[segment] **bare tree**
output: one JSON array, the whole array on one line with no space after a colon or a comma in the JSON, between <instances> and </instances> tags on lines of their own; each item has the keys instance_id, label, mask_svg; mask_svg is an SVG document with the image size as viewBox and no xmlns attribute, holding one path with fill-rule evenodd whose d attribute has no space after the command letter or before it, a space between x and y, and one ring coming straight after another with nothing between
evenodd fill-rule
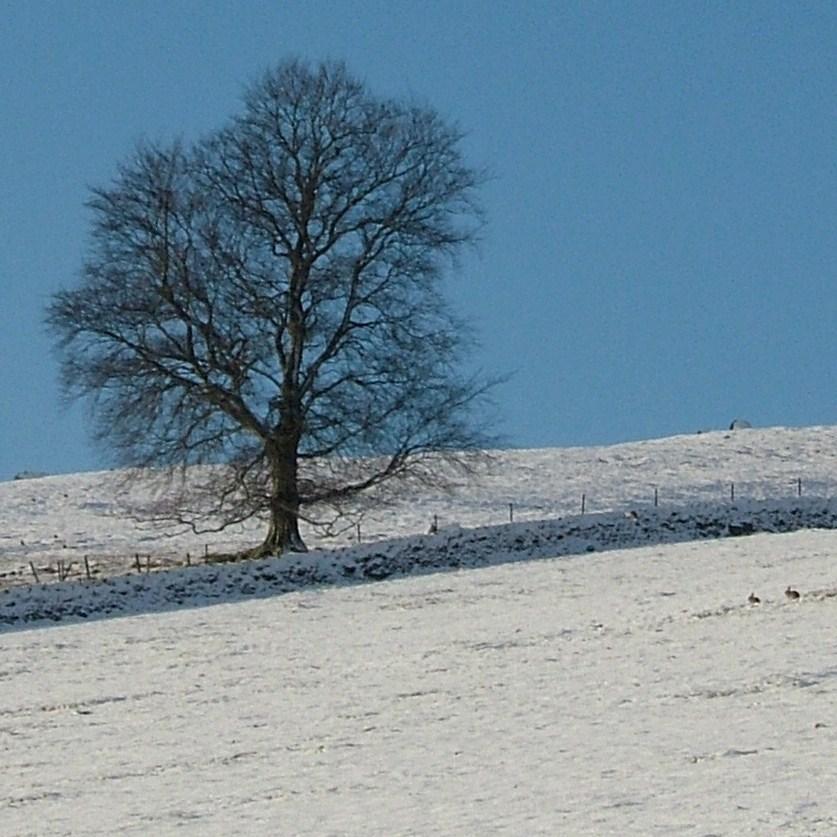
<instances>
[{"instance_id":1,"label":"bare tree","mask_svg":"<svg viewBox=\"0 0 837 837\"><path fill-rule=\"evenodd\" d=\"M473 241L481 216L474 196L481 175L462 161L460 133L430 109L376 98L340 64L309 65L295 60L270 71L246 91L243 110L222 129L193 146L145 146L121 166L109 187L95 190L89 204L95 217L80 287L56 293L47 314L63 355L62 378L68 395L92 400L98 437L118 453L120 463L145 466L207 465L190 471L190 489L200 488L203 504L180 497L176 512L183 521L208 511L219 526L261 515L268 521L267 537L253 555L304 549L298 521L332 522L361 491L374 495L418 481L440 484L488 439L477 417L489 383L459 372L471 338L441 294L441 280L463 246Z\"/></svg>"}]
</instances>

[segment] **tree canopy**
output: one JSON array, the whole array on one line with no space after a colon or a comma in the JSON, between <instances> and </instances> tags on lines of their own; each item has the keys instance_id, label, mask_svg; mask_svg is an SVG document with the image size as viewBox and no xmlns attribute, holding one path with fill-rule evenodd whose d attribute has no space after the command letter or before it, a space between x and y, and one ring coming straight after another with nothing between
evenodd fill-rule
<instances>
[{"instance_id":1,"label":"tree canopy","mask_svg":"<svg viewBox=\"0 0 837 837\"><path fill-rule=\"evenodd\" d=\"M68 395L91 400L98 439L116 453L121 463L142 466L213 466L190 471L188 492L172 502L172 516L193 523L198 509L221 526L258 515L267 521L268 532L257 555L304 548L298 522L331 523L361 491L376 497L415 481L443 482L489 439L480 418L490 381L462 373L472 342L468 327L452 312L441 287L462 249L475 240L481 216L476 194L482 175L463 161L460 132L430 108L376 97L341 64L289 61L269 71L245 91L242 109L217 131L193 144L145 144L121 164L111 184L93 190L89 205L94 217L79 284L55 294L46 317L61 350L63 384Z\"/></svg>"}]
</instances>

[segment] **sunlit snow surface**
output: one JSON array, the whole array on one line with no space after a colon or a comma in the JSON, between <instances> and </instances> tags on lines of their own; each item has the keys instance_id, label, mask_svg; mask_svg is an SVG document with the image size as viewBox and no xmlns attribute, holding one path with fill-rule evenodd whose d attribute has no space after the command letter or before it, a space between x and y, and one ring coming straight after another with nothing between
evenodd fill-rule
<instances>
[{"instance_id":1,"label":"sunlit snow surface","mask_svg":"<svg viewBox=\"0 0 837 837\"><path fill-rule=\"evenodd\" d=\"M425 533L435 518L440 527L455 525L471 527L501 524L509 520L509 503L516 522L580 513L583 494L587 513L643 507L653 504L655 489L661 507L728 500L733 483L737 499L783 498L797 495L799 478L805 496L837 496L837 427L704 433L604 447L550 449L498 452L492 472L476 486L466 486L452 497L426 492L369 515L362 521L361 534L364 543L407 534ZM264 529L260 526L199 537L171 532L164 539L160 529L133 522L123 514L135 498L120 473L103 472L0 483L0 572L16 570L29 577L29 560L40 566L61 560L78 561L86 554L94 561L111 556L128 570L134 553L163 555L182 560L188 550L195 559L205 548L227 550L258 543ZM340 537L323 541L305 532L309 546L339 546L353 542L357 533L353 526Z\"/></svg>"},{"instance_id":2,"label":"sunlit snow surface","mask_svg":"<svg viewBox=\"0 0 837 837\"><path fill-rule=\"evenodd\" d=\"M837 834L837 533L818 530L639 547L509 563L359 584L339 583L246 601L0 633L0 832L5 835L456 835ZM515 453L505 476L466 497L446 500L450 518L466 525L503 522L476 518L477 510L501 512L508 502L574 513L578 490L613 499L599 508L636 506L633 490L663 483L686 504L693 489L714 480L756 484L837 479L837 436L833 428L701 435L586 452L609 463L584 469L582 451ZM83 476L0 485L3 534L46 544L60 521L75 524L92 551L109 534L129 538L115 520L73 519L73 504L100 502ZM412 513L390 518L394 534L413 534L442 499L418 499ZM20 492L63 481L68 501L25 505ZM180 573L234 572L235 568L200 568ZM802 592L798 602L784 598L788 584ZM750 591L762 597L761 605L746 602ZM646 465L625 465L647 455Z\"/></svg>"}]
</instances>

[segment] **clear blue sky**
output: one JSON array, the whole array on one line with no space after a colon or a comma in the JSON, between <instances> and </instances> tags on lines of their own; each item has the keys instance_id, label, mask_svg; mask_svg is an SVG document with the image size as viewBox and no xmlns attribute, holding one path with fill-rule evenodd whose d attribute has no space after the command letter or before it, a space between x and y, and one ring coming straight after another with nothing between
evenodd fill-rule
<instances>
[{"instance_id":1,"label":"clear blue sky","mask_svg":"<svg viewBox=\"0 0 837 837\"><path fill-rule=\"evenodd\" d=\"M42 324L43 306L53 291L76 280L89 219L83 206L89 185L104 184L139 139L196 138L234 112L242 85L286 56L342 59L378 93L425 100L466 130L469 159L494 173L483 194L489 220L482 245L451 281L451 296L478 327L483 347L477 362L490 372L516 372L497 394L502 430L513 447L605 443L722 427L737 416L761 425L837 424L837 170L837 4L830 2L472 2L468 0L330 0L143 0L139 2L6 0L0 22L0 479L25 469L61 472L107 466L108 460L88 446L84 410L61 408L51 344Z\"/></svg>"}]
</instances>

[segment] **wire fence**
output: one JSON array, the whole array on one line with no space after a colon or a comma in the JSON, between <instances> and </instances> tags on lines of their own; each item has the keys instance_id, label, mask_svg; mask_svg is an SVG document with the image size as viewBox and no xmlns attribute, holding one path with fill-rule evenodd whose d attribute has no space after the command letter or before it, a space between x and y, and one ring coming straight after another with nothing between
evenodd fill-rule
<instances>
[{"instance_id":1,"label":"wire fence","mask_svg":"<svg viewBox=\"0 0 837 837\"><path fill-rule=\"evenodd\" d=\"M357 543L378 542L405 535L432 534L452 528L472 528L510 523L520 523L551 518L617 512L640 514L643 510L713 504L743 504L760 501L774 503L805 499L827 500L837 496L837 479L798 477L792 480L721 480L676 487L650 484L643 486L622 484L610 491L601 486L577 492L577 483L555 492L556 497L494 498L489 502L472 503L451 501L448 510L415 509L407 518L398 509L393 514L401 523L388 528L385 518L380 517L368 525L363 521L349 528L341 540L311 544L318 548L341 547ZM155 548L149 551L87 552L65 543L58 558L53 550L39 548L39 543L16 551L16 555L0 566L0 589L21 585L65 582L71 580L97 580L130 573L144 574L191 566L215 564L233 560L253 541L229 540L224 542L196 543L187 550Z\"/></svg>"}]
</instances>

